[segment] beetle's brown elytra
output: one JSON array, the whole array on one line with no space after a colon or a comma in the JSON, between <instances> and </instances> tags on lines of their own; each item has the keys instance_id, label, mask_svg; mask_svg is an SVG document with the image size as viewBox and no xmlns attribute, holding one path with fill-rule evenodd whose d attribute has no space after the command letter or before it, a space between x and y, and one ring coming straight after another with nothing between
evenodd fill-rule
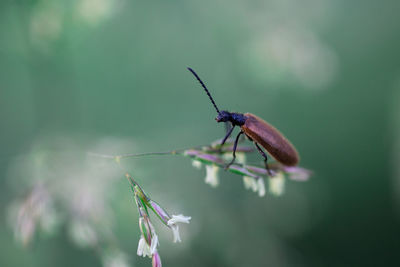
<instances>
[{"instance_id":1,"label":"beetle's brown elytra","mask_svg":"<svg viewBox=\"0 0 400 267\"><path fill-rule=\"evenodd\" d=\"M278 161L283 164L289 166L295 166L299 161L299 156L297 151L293 145L285 137L282 133L281 133L274 127L254 114L248 113L243 114L246 118L245 123L241 126L241 130L248 136L268 151L270 155L274 157Z\"/></svg>"},{"instance_id":2,"label":"beetle's brown elytra","mask_svg":"<svg viewBox=\"0 0 400 267\"><path fill-rule=\"evenodd\" d=\"M252 140L260 153L264 158L265 167L271 177L272 175L267 163L267 154L260 148L259 144L272 156L279 162L287 166L294 166L298 164L299 160L299 156L297 151L295 148L286 137L274 127L262 119L255 115L250 113L245 113L245 114L219 110L214 100L205 85L196 73L190 68L187 69L195 76L209 97L218 114L216 118L216 122L229 122L232 124L232 128L227 133L221 142L221 146L225 143L227 139L231 134L235 126L239 126L241 129L235 140L233 148L233 160L225 167L227 168L234 163L236 156L235 154L239 138L243 133L251 140Z\"/></svg>"}]
</instances>

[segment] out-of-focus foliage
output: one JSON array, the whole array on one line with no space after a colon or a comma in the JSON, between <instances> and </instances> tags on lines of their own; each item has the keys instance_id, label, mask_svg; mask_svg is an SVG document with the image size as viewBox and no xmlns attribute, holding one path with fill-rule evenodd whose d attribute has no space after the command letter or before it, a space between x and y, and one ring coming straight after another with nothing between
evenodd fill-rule
<instances>
[{"instance_id":1,"label":"out-of-focus foliage","mask_svg":"<svg viewBox=\"0 0 400 267\"><path fill-rule=\"evenodd\" d=\"M115 164L106 160L94 164L86 159L86 152L117 154L167 150L206 144L224 135L224 126L214 123L215 111L204 93L187 70L187 66L194 68L204 80L221 109L254 113L276 126L295 144L301 155L301 165L315 171L313 179L306 183L287 182L285 194L278 198L268 194L263 198L243 189L242 180L232 173L220 173L219 187L213 189L204 183L204 171L195 171L185 158L168 156L124 160L123 165L151 195L172 213L181 212L193 216L190 225L182 230L183 243L172 244L169 230L158 232L164 266L331 266L398 265L399 229L399 108L399 1L335 1L331 0L207 1L58 0L16 1L0 1L0 211L4 218L0 223L1 266L121 266L129 261L135 266L149 266L149 260L136 257L139 236L138 219L128 184ZM26 233L15 238L11 229L18 226L8 220L15 215L16 199L27 199L33 205L40 198L42 205L30 212L40 230L35 236L30 233L34 222L24 218ZM87 246L101 241L105 237L114 240L117 247L124 248L125 254L111 247L99 257ZM53 179L62 201L54 202L39 182L33 191L28 191L39 179ZM66 215L53 207L61 205L80 220L65 222ZM96 223L102 236L94 235L86 220ZM257 154L246 160L257 165L262 163ZM31 240L30 245L25 248L14 240ZM109 226L117 229L112 237L106 232ZM98 219L112 217L111 221Z\"/></svg>"}]
</instances>

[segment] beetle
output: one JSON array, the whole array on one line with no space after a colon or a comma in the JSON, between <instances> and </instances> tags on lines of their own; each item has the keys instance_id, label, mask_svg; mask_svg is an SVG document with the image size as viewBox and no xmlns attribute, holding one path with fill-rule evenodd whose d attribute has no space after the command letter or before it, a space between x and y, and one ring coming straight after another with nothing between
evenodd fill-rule
<instances>
[{"instance_id":1,"label":"beetle","mask_svg":"<svg viewBox=\"0 0 400 267\"><path fill-rule=\"evenodd\" d=\"M236 126L240 127L240 131L236 137L233 148L233 160L224 168L226 169L235 162L236 157L235 153L240 136L243 134L253 142L259 152L263 157L266 170L271 177L272 175L267 163L268 159L267 155L260 146L267 150L271 156L284 165L289 166L294 166L298 164L299 160L299 156L296 149L285 136L274 127L262 119L255 115L250 113L241 113L231 112L224 110L220 111L206 86L194 70L189 67L187 68L195 77L201 85L207 94L218 114L215 120L218 122L230 122L232 126L227 132L221 143L221 147L223 146L230 135L232 134L233 130Z\"/></svg>"}]
</instances>

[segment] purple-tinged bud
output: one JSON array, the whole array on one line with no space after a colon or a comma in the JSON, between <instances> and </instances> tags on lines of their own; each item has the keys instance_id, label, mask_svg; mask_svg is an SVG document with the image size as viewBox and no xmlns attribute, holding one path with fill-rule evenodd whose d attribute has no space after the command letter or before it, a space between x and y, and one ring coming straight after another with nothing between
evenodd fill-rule
<instances>
[{"instance_id":1,"label":"purple-tinged bud","mask_svg":"<svg viewBox=\"0 0 400 267\"><path fill-rule=\"evenodd\" d=\"M139 218L139 225L142 235L145 239L146 243L150 246L151 245L152 233L149 219L146 214L144 216Z\"/></svg>"},{"instance_id":2,"label":"purple-tinged bud","mask_svg":"<svg viewBox=\"0 0 400 267\"><path fill-rule=\"evenodd\" d=\"M230 171L237 174L245 176L254 177L252 178L257 178L258 176L248 171L246 168L238 166L239 165L232 165L229 167L229 171Z\"/></svg>"},{"instance_id":3,"label":"purple-tinged bud","mask_svg":"<svg viewBox=\"0 0 400 267\"><path fill-rule=\"evenodd\" d=\"M135 202L138 208L139 214L140 217L144 217L146 214L148 217L147 205L146 207L146 202L142 199L136 194L134 195L135 201Z\"/></svg>"},{"instance_id":4,"label":"purple-tinged bud","mask_svg":"<svg viewBox=\"0 0 400 267\"><path fill-rule=\"evenodd\" d=\"M146 256L150 257L155 253L157 252L157 247L159 244L158 240L158 236L156 235L155 230L149 219L150 218L146 215L144 216L139 218L139 224L141 232L141 237L138 244L137 254L140 256L146 257Z\"/></svg>"},{"instance_id":5,"label":"purple-tinged bud","mask_svg":"<svg viewBox=\"0 0 400 267\"><path fill-rule=\"evenodd\" d=\"M134 189L134 193L142 200L145 202L148 202L150 199L138 185L136 185L132 188Z\"/></svg>"},{"instance_id":6,"label":"purple-tinged bud","mask_svg":"<svg viewBox=\"0 0 400 267\"><path fill-rule=\"evenodd\" d=\"M207 164L214 163L220 165L224 164L224 161L220 158L214 155L208 154L195 150L187 150L186 152L185 150L185 155L192 157L202 162Z\"/></svg>"},{"instance_id":7,"label":"purple-tinged bud","mask_svg":"<svg viewBox=\"0 0 400 267\"><path fill-rule=\"evenodd\" d=\"M133 192L140 197L143 201L147 202L149 199L145 193L140 186L136 182L129 173L126 173L125 176L128 180L131 186Z\"/></svg>"},{"instance_id":8,"label":"purple-tinged bud","mask_svg":"<svg viewBox=\"0 0 400 267\"><path fill-rule=\"evenodd\" d=\"M162 267L162 265L160 257L158 253L159 252L155 252L152 256L152 267Z\"/></svg>"},{"instance_id":9,"label":"purple-tinged bud","mask_svg":"<svg viewBox=\"0 0 400 267\"><path fill-rule=\"evenodd\" d=\"M247 170L251 171L251 172L263 175L269 175L266 169L264 168L262 168L254 166L247 165L245 166ZM272 176L275 176L276 174L276 170L272 169L270 165L268 165L270 168L270 170L272 174Z\"/></svg>"},{"instance_id":10,"label":"purple-tinged bud","mask_svg":"<svg viewBox=\"0 0 400 267\"><path fill-rule=\"evenodd\" d=\"M290 178L291 179L297 181L307 181L312 174L312 171L308 170L307 169L295 166L292 167L286 166L283 167L284 172L288 173Z\"/></svg>"},{"instance_id":11,"label":"purple-tinged bud","mask_svg":"<svg viewBox=\"0 0 400 267\"><path fill-rule=\"evenodd\" d=\"M171 218L167 212L157 203L151 200L148 202L149 206L159 218L165 225L168 225L168 222Z\"/></svg>"}]
</instances>

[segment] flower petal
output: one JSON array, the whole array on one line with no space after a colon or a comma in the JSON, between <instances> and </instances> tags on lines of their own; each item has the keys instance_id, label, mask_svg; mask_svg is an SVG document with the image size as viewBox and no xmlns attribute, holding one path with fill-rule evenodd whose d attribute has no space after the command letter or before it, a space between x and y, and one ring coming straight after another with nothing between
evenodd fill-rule
<instances>
[{"instance_id":1,"label":"flower petal","mask_svg":"<svg viewBox=\"0 0 400 267\"><path fill-rule=\"evenodd\" d=\"M274 177L269 178L269 190L273 195L278 196L282 195L284 191L285 183L285 178L282 172L278 172Z\"/></svg>"},{"instance_id":2,"label":"flower petal","mask_svg":"<svg viewBox=\"0 0 400 267\"><path fill-rule=\"evenodd\" d=\"M194 159L192 162L192 166L196 168L197 169L201 169L202 163L198 160Z\"/></svg>"},{"instance_id":3,"label":"flower petal","mask_svg":"<svg viewBox=\"0 0 400 267\"><path fill-rule=\"evenodd\" d=\"M153 256L155 252L156 254L157 248L158 244L159 246L158 236L155 234L154 234L151 241L151 243L150 252Z\"/></svg>"},{"instance_id":4,"label":"flower petal","mask_svg":"<svg viewBox=\"0 0 400 267\"><path fill-rule=\"evenodd\" d=\"M148 245L142 235L141 237L138 244L137 255L140 256L146 257L147 256L151 257L151 251L149 245Z\"/></svg>"},{"instance_id":5,"label":"flower petal","mask_svg":"<svg viewBox=\"0 0 400 267\"><path fill-rule=\"evenodd\" d=\"M170 226L173 232L173 241L174 243L179 242L181 242L179 231L179 226L175 224L174 224Z\"/></svg>"},{"instance_id":6,"label":"flower petal","mask_svg":"<svg viewBox=\"0 0 400 267\"><path fill-rule=\"evenodd\" d=\"M172 215L172 218L168 221L168 225L170 226L177 223L188 223L186 224L190 223L191 217L189 216L185 216L181 214L177 215Z\"/></svg>"},{"instance_id":7,"label":"flower petal","mask_svg":"<svg viewBox=\"0 0 400 267\"><path fill-rule=\"evenodd\" d=\"M219 183L218 170L219 170L218 166L214 165L206 165L206 172L205 183L209 184L213 187L217 187Z\"/></svg>"},{"instance_id":8,"label":"flower petal","mask_svg":"<svg viewBox=\"0 0 400 267\"><path fill-rule=\"evenodd\" d=\"M137 254L138 256L142 256L143 254L144 246L146 242L145 241L143 237L141 237L138 243Z\"/></svg>"},{"instance_id":9,"label":"flower petal","mask_svg":"<svg viewBox=\"0 0 400 267\"><path fill-rule=\"evenodd\" d=\"M252 181L254 178L247 176L243 176L243 181L245 189L250 189L252 186Z\"/></svg>"},{"instance_id":10,"label":"flower petal","mask_svg":"<svg viewBox=\"0 0 400 267\"><path fill-rule=\"evenodd\" d=\"M258 189L258 193L260 197L266 196L265 195L266 192L265 187L264 180L262 178L258 178L257 181ZM268 178L271 179L275 179L273 178Z\"/></svg>"},{"instance_id":11,"label":"flower petal","mask_svg":"<svg viewBox=\"0 0 400 267\"><path fill-rule=\"evenodd\" d=\"M177 223L189 223L191 218L192 217L181 215L183 214L178 214L180 215L172 215L172 217L168 222L168 226L172 229L174 238L174 241L172 242L181 242L179 231L179 225L178 227Z\"/></svg>"}]
</instances>

